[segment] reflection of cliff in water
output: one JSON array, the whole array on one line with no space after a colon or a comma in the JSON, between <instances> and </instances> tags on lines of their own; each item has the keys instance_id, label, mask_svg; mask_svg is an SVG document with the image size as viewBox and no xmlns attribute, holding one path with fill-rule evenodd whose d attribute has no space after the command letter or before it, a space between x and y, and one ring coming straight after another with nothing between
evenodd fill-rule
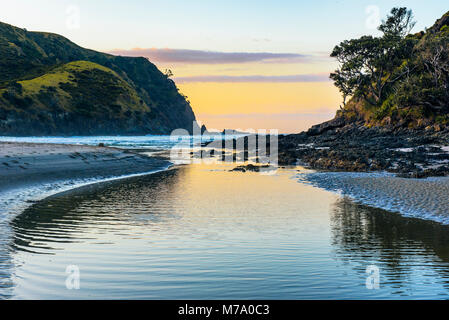
<instances>
[{"instance_id":1,"label":"reflection of cliff in water","mask_svg":"<svg viewBox=\"0 0 449 320\"><path fill-rule=\"evenodd\" d=\"M157 212L153 212L154 204L163 202L166 198L167 207L170 207L170 195L180 179L180 170L170 170L150 175L90 185L56 195L39 202L28 208L11 222L14 233L11 246L16 250L29 251L36 253L51 253L58 243L78 241L83 239L83 234L94 228L101 232L101 228L107 226L112 229L121 222L125 221L130 224L157 223L159 219L175 218L174 212L169 210L162 216ZM93 236L90 231L89 237Z\"/></svg>"},{"instance_id":2,"label":"reflection of cliff in water","mask_svg":"<svg viewBox=\"0 0 449 320\"><path fill-rule=\"evenodd\" d=\"M443 278L448 279L448 284L444 286L449 290L449 227L430 221L413 218L407 218L395 213L358 204L346 199L337 200L331 219L332 241L337 259L341 259L345 263L355 263L354 267L364 272L367 264L378 265L381 270L381 274L398 287L405 285L409 278L416 276L417 269L428 268L428 266L435 266L428 272L438 272Z\"/></svg>"}]
</instances>

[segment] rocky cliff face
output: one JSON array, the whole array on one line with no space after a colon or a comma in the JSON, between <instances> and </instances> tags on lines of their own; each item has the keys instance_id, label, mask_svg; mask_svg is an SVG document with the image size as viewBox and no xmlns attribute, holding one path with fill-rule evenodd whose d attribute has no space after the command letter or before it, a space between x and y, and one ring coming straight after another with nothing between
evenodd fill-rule
<instances>
[{"instance_id":1,"label":"rocky cliff face","mask_svg":"<svg viewBox=\"0 0 449 320\"><path fill-rule=\"evenodd\" d=\"M182 128L192 132L195 116L191 107L183 95L179 93L175 83L158 70L156 66L144 58L138 58L114 56L82 48L63 37L55 34L28 31L5 24L0 23L0 135L97 135L168 134L175 129Z\"/></svg>"}]
</instances>

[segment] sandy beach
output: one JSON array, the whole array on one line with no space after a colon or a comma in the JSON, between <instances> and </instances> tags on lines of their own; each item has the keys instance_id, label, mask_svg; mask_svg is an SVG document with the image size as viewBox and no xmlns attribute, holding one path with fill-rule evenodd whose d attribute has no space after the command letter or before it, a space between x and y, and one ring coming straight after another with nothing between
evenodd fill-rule
<instances>
[{"instance_id":1,"label":"sandy beach","mask_svg":"<svg viewBox=\"0 0 449 320\"><path fill-rule=\"evenodd\" d=\"M106 178L152 171L168 165L167 161L142 155L129 150L123 150L107 147L102 147L75 145L42 144L7 142L0 142L0 193L13 189L23 188L28 186L74 179L97 178Z\"/></svg>"},{"instance_id":2,"label":"sandy beach","mask_svg":"<svg viewBox=\"0 0 449 320\"><path fill-rule=\"evenodd\" d=\"M422 179L401 178L387 173L372 173L365 172L361 173L351 172L318 172L302 173L297 175L300 182L309 183L314 186L338 193L343 196L347 196L359 203L386 210L399 213L404 216L430 220L444 224L449 226L449 202L447 196L449 193L449 177L433 177Z\"/></svg>"}]
</instances>

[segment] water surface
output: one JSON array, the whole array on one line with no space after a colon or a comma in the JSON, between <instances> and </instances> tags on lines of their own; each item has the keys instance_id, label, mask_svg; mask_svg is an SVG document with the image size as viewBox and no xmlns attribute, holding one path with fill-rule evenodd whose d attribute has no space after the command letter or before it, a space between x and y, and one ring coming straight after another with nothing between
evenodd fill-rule
<instances>
[{"instance_id":1,"label":"water surface","mask_svg":"<svg viewBox=\"0 0 449 320\"><path fill-rule=\"evenodd\" d=\"M296 169L283 169L272 175L228 171L233 165L216 165L194 164L150 175L88 186L53 196L28 208L10 222L12 234L6 263L13 266L4 276L6 285L0 293L11 298L67 299L84 298L131 299L381 299L447 298L449 291L449 228L438 223L405 217L386 211L356 204L347 198L296 181ZM67 265L77 265L81 273L81 290L68 290L65 286ZM380 290L366 289L366 267L376 265L380 271Z\"/></svg>"},{"instance_id":2,"label":"water surface","mask_svg":"<svg viewBox=\"0 0 449 320\"><path fill-rule=\"evenodd\" d=\"M182 141L188 141L192 144L199 144L212 141L221 140L224 136L218 134L216 135L177 136L163 135L129 136L84 136L62 137L53 136L45 137L14 137L0 136L0 142L14 142L37 143L63 144L86 145L96 146L100 143L113 147L131 149L144 149L148 148L157 151L169 150L171 148ZM225 138L229 139L239 137L243 135L231 135L227 134Z\"/></svg>"}]
</instances>

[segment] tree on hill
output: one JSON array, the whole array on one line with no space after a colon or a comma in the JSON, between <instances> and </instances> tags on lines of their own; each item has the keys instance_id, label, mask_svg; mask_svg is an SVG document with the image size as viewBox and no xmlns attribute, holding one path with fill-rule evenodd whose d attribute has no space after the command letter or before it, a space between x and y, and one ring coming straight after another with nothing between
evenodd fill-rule
<instances>
[{"instance_id":1,"label":"tree on hill","mask_svg":"<svg viewBox=\"0 0 449 320\"><path fill-rule=\"evenodd\" d=\"M358 39L346 40L336 46L331 54L340 63L340 67L330 76L343 95L344 106L348 97L361 96L371 105L379 106L385 98L386 92L398 81L411 71L410 61L416 40L408 36L414 24L412 11L405 8L393 8L390 14L378 28L383 33L382 37L364 36Z\"/></svg>"},{"instance_id":2,"label":"tree on hill","mask_svg":"<svg viewBox=\"0 0 449 320\"><path fill-rule=\"evenodd\" d=\"M372 124L380 123L385 119L389 123L405 125L410 127L437 124L449 125L449 11L430 28L415 34L410 33L415 24L412 11L405 8L393 8L388 16L378 28L382 33L380 37L368 36L363 36L357 39L347 40L336 46L331 54L340 63L339 67L331 76L335 85L341 92L343 96L343 109L341 114L350 117L355 116ZM349 98L351 102L350 106L346 103Z\"/></svg>"}]
</instances>

